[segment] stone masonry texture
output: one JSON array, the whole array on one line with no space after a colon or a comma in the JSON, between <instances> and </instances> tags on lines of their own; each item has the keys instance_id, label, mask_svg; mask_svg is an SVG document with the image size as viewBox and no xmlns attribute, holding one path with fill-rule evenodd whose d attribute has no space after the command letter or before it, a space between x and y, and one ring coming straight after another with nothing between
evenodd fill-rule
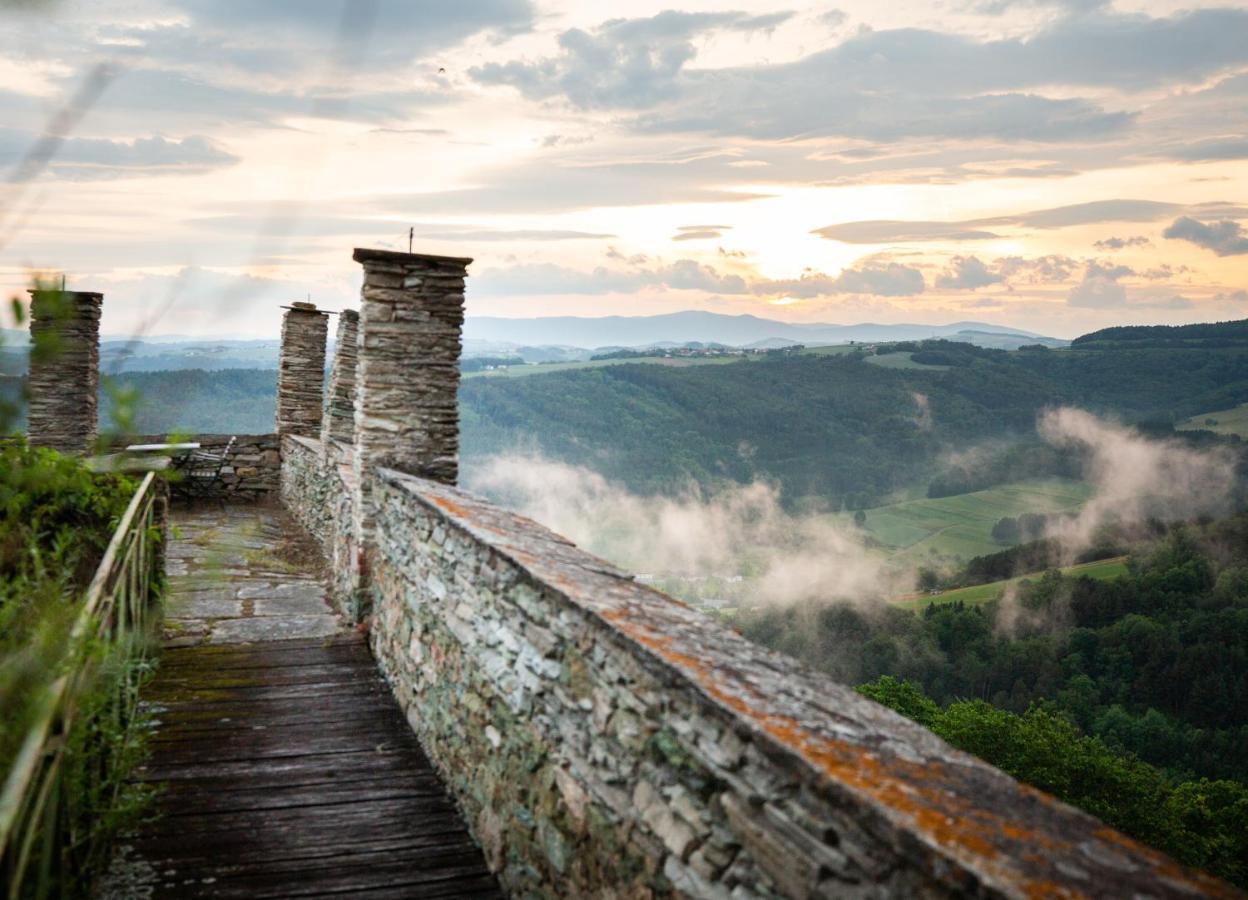
<instances>
[{"instance_id":1,"label":"stone masonry texture","mask_svg":"<svg viewBox=\"0 0 1248 900\"><path fill-rule=\"evenodd\" d=\"M321 435L324 377L328 316L309 303L295 303L283 316L277 385L276 430L278 434L297 434L315 438Z\"/></svg>"},{"instance_id":2,"label":"stone masonry texture","mask_svg":"<svg viewBox=\"0 0 1248 900\"><path fill-rule=\"evenodd\" d=\"M300 524L316 537L328 562L330 596L336 607L354 621L359 621L365 612L361 595L362 575L353 512L357 490L349 446L335 441L323 447L314 441L290 435L283 438L282 459L281 499Z\"/></svg>"},{"instance_id":3,"label":"stone masonry texture","mask_svg":"<svg viewBox=\"0 0 1248 900\"><path fill-rule=\"evenodd\" d=\"M356 248L353 258L364 266L360 316L355 439L357 471L383 465L453 485L457 478L458 450L458 414L457 397L466 268L472 260Z\"/></svg>"},{"instance_id":4,"label":"stone masonry texture","mask_svg":"<svg viewBox=\"0 0 1248 900\"><path fill-rule=\"evenodd\" d=\"M456 797L503 885L516 897L833 897L1238 896L1231 887L1190 871L946 744L933 734L796 661L752 645L730 628L652 589L542 527L447 484L383 468L363 472L376 508L367 557L372 598L372 648L410 723ZM323 464L320 442L289 438L283 442L282 498L318 538L335 567L344 536L341 504L352 502L349 459Z\"/></svg>"},{"instance_id":5,"label":"stone masonry texture","mask_svg":"<svg viewBox=\"0 0 1248 900\"><path fill-rule=\"evenodd\" d=\"M354 310L343 310L339 315L334 357L331 365L328 388L325 393L324 411L320 436L323 444L327 444L331 439L352 442L354 437L355 389L358 352L358 333L359 313Z\"/></svg>"},{"instance_id":6,"label":"stone masonry texture","mask_svg":"<svg viewBox=\"0 0 1248 900\"><path fill-rule=\"evenodd\" d=\"M130 444L146 444L165 443L172 440L198 442L202 449L215 452L224 449L232 436L236 440L223 465L219 485L221 497L233 500L259 500L277 493L280 486L280 469L279 440L277 434L247 435L209 434L184 435L151 434L147 435L131 435L116 439L113 450L119 450Z\"/></svg>"},{"instance_id":7,"label":"stone masonry texture","mask_svg":"<svg viewBox=\"0 0 1248 900\"><path fill-rule=\"evenodd\" d=\"M98 434L99 331L103 294L90 292L32 290L30 335L34 344L29 375L28 436L31 444L71 454L83 454L92 450Z\"/></svg>"}]
</instances>

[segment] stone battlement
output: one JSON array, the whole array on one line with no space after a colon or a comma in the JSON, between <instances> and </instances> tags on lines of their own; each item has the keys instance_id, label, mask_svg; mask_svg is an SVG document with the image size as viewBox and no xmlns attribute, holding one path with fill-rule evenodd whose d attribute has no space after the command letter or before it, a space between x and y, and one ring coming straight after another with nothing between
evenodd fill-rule
<instances>
[{"instance_id":1,"label":"stone battlement","mask_svg":"<svg viewBox=\"0 0 1248 900\"><path fill-rule=\"evenodd\" d=\"M364 473L375 509L374 542L365 552L371 598L370 644L410 722L446 780L504 885L518 896L671 893L695 897L992 896L1233 896L1230 887L1190 871L947 744L924 729L796 661L753 645L725 625L643 584L536 523L451 486L383 467ZM331 561L352 551L342 512L356 489L349 459L326 465L319 441L288 437L283 444L283 500L320 539Z\"/></svg>"}]
</instances>

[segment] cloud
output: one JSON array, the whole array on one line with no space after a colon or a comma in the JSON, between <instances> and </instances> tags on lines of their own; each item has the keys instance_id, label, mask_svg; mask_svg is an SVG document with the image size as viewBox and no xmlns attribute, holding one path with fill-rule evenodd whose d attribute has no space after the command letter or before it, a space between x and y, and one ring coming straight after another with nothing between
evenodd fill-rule
<instances>
[{"instance_id":1,"label":"cloud","mask_svg":"<svg viewBox=\"0 0 1248 900\"><path fill-rule=\"evenodd\" d=\"M1204 222L1185 216L1175 220L1163 233L1165 238L1184 240L1206 249L1211 250L1219 256L1226 256L1248 254L1248 236L1237 222L1227 219Z\"/></svg>"},{"instance_id":2,"label":"cloud","mask_svg":"<svg viewBox=\"0 0 1248 900\"><path fill-rule=\"evenodd\" d=\"M693 485L671 496L644 497L632 493L588 469L533 456L493 456L464 466L467 486L538 521L624 568L652 575L715 580L719 583L749 575L749 595L755 603L782 603L839 598L862 602L909 590L913 577L888 570L884 559L867 554L858 535L824 517L791 515L781 508L777 489L760 482L726 488L709 497Z\"/></svg>"},{"instance_id":3,"label":"cloud","mask_svg":"<svg viewBox=\"0 0 1248 900\"><path fill-rule=\"evenodd\" d=\"M1097 530L1107 524L1140 522L1150 518L1174 521L1227 510L1234 480L1234 457L1227 449L1197 450L1175 441L1154 440L1124 426L1101 419L1085 411L1067 407L1046 411L1036 425L1040 436L1055 447L1081 449L1086 455L1085 476L1095 493L1075 517L1058 519L1051 527L1051 535L1061 540L1071 556L1090 544Z\"/></svg>"},{"instance_id":4,"label":"cloud","mask_svg":"<svg viewBox=\"0 0 1248 900\"><path fill-rule=\"evenodd\" d=\"M690 225L688 226L678 226L676 235L671 238L674 242L714 239L722 237L724 231L731 230L731 226L725 225Z\"/></svg>"},{"instance_id":5,"label":"cloud","mask_svg":"<svg viewBox=\"0 0 1248 900\"><path fill-rule=\"evenodd\" d=\"M993 239L1000 236L987 231L970 228L964 223L913 221L870 220L835 224L816 229L811 232L826 239L855 244L878 244L900 242L964 241Z\"/></svg>"},{"instance_id":6,"label":"cloud","mask_svg":"<svg viewBox=\"0 0 1248 900\"><path fill-rule=\"evenodd\" d=\"M474 293L487 296L516 294L523 295L596 294L633 292L648 287L702 291L725 294L741 294L747 291L747 282L741 276L721 274L711 267L689 259L681 259L669 264L622 270L599 267L589 271L581 271L547 263L518 265L499 269L487 269L474 278Z\"/></svg>"},{"instance_id":7,"label":"cloud","mask_svg":"<svg viewBox=\"0 0 1248 900\"><path fill-rule=\"evenodd\" d=\"M980 287L1003 282L1005 277L998 272L991 271L981 260L973 256L957 256L952 259L951 268L937 277L936 288L974 290Z\"/></svg>"},{"instance_id":8,"label":"cloud","mask_svg":"<svg viewBox=\"0 0 1248 900\"><path fill-rule=\"evenodd\" d=\"M714 69L689 67L697 52L692 38L744 14L666 12L648 19L612 20L591 31L577 29L561 34L557 56L476 67L469 74L481 83L512 86L531 99L561 99L578 109L647 110L633 125L646 132L693 132L772 139L838 135L879 141L928 136L1050 141L1076 140L1122 132L1135 118L1130 112L1105 109L1067 89L1052 97L1041 93L1053 86L1140 91L1171 84L1195 84L1230 67L1248 62L1248 46L1236 37L1248 29L1248 11L1223 9L1188 12L1164 18L1106 12L1063 18L1027 38L988 40L916 28L861 30L838 45L792 62Z\"/></svg>"},{"instance_id":9,"label":"cloud","mask_svg":"<svg viewBox=\"0 0 1248 900\"><path fill-rule=\"evenodd\" d=\"M925 287L923 276L919 269L892 262L886 263L870 262L860 267L845 268L839 275L834 277L818 272L803 273L798 279L760 280L751 283L751 291L756 294L781 295L805 298L830 295L855 294L895 297L910 296L922 293Z\"/></svg>"},{"instance_id":10,"label":"cloud","mask_svg":"<svg viewBox=\"0 0 1248 900\"><path fill-rule=\"evenodd\" d=\"M174 7L188 13L193 31L210 32L214 40L225 39L225 45L243 51L249 48L287 65L285 54L298 49L324 56L336 48L355 66L378 67L409 61L433 51L450 49L475 34L491 30L508 36L530 30L535 13L529 0L474 0L470 3L446 3L439 0L376 0L368 4L345 4L340 0L268 0L259 4L245 0L174 0ZM264 41L250 40L262 34Z\"/></svg>"},{"instance_id":11,"label":"cloud","mask_svg":"<svg viewBox=\"0 0 1248 900\"><path fill-rule=\"evenodd\" d=\"M999 234L984 229L991 227L1014 226L1041 229L1051 229L1111 222L1147 222L1162 219L1181 211L1217 211L1232 214L1240 208L1226 203L1209 203L1186 207L1175 203L1134 199L1109 199L985 218L948 222L885 220L852 221L823 227L811 232L827 239L850 243L870 244L981 240L999 238ZM1125 240L1124 247L1147 240L1142 237L1126 239L1110 238L1107 246L1114 250L1113 241Z\"/></svg>"},{"instance_id":12,"label":"cloud","mask_svg":"<svg viewBox=\"0 0 1248 900\"><path fill-rule=\"evenodd\" d=\"M1157 201L1130 199L1110 199L1045 209L981 220L984 224L1017 225L1047 229L1108 222L1133 222L1154 221L1171 214L1180 207L1176 204Z\"/></svg>"},{"instance_id":13,"label":"cloud","mask_svg":"<svg viewBox=\"0 0 1248 900\"><path fill-rule=\"evenodd\" d=\"M848 20L848 14L839 9L831 9L822 13L817 16L817 21L824 26L830 29L834 29L838 28Z\"/></svg>"},{"instance_id":14,"label":"cloud","mask_svg":"<svg viewBox=\"0 0 1248 900\"><path fill-rule=\"evenodd\" d=\"M199 135L191 135L178 140L157 136L125 140L79 137L70 137L61 142L47 170L53 177L74 180L85 180L177 172L199 173L235 164L239 158L220 147L216 142ZM0 166L15 164L40 137L34 133L0 127Z\"/></svg>"},{"instance_id":15,"label":"cloud","mask_svg":"<svg viewBox=\"0 0 1248 900\"><path fill-rule=\"evenodd\" d=\"M474 278L474 293L489 295L507 295L596 294L632 292L647 288L702 291L715 294L738 295L810 297L856 294L897 297L921 294L925 287L922 273L918 269L893 262L884 263L872 260L856 267L848 267L835 276L811 270L794 279L769 279L721 273L713 267L690 259L680 259L668 264L658 263L643 256L626 258L612 250L607 255L628 265L627 269L599 267L589 271L576 270L549 263L527 264L486 270Z\"/></svg>"},{"instance_id":16,"label":"cloud","mask_svg":"<svg viewBox=\"0 0 1248 900\"><path fill-rule=\"evenodd\" d=\"M757 191L728 190L711 179L704 158L617 162L602 162L600 156L592 161L544 159L477 173L472 187L416 194L388 194L366 202L377 211L403 216L566 211L603 207L621 207L679 203L743 202L768 196Z\"/></svg>"},{"instance_id":17,"label":"cloud","mask_svg":"<svg viewBox=\"0 0 1248 900\"><path fill-rule=\"evenodd\" d=\"M1106 251L1113 251L1138 246L1147 246L1151 243L1149 239L1142 235L1138 235L1123 238L1115 236L1096 241L1094 247L1099 250Z\"/></svg>"},{"instance_id":18,"label":"cloud","mask_svg":"<svg viewBox=\"0 0 1248 900\"><path fill-rule=\"evenodd\" d=\"M1093 261L1088 263L1082 281L1072 289L1068 296L1068 304L1073 307L1100 309L1120 308L1126 304L1126 290L1117 280L1122 277L1134 274L1130 268L1123 266L1103 266Z\"/></svg>"},{"instance_id":19,"label":"cloud","mask_svg":"<svg viewBox=\"0 0 1248 900\"><path fill-rule=\"evenodd\" d=\"M1191 162L1224 161L1248 159L1248 139L1240 138L1220 138L1195 142L1170 150L1166 155L1174 159Z\"/></svg>"},{"instance_id":20,"label":"cloud","mask_svg":"<svg viewBox=\"0 0 1248 900\"><path fill-rule=\"evenodd\" d=\"M1077 259L1058 254L1050 254L1035 258L1013 257L998 258L993 264L995 269L1005 278L1012 283L1039 284L1053 284L1068 281L1079 264Z\"/></svg>"},{"instance_id":21,"label":"cloud","mask_svg":"<svg viewBox=\"0 0 1248 900\"><path fill-rule=\"evenodd\" d=\"M741 12L692 13L668 10L646 19L611 19L590 32L575 28L558 35L559 56L534 62L489 63L469 69L469 76L483 85L510 85L529 99L544 100L558 95L580 109L641 109L676 96L679 91L676 78L683 66L697 55L692 39L700 33L721 29L747 31L772 29L790 16L789 12L753 17Z\"/></svg>"}]
</instances>

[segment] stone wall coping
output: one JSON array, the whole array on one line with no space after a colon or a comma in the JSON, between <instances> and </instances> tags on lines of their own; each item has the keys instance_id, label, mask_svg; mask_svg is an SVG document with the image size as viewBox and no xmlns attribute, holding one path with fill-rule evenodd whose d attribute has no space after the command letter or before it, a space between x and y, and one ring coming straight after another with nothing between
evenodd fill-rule
<instances>
[{"instance_id":1,"label":"stone wall coping","mask_svg":"<svg viewBox=\"0 0 1248 900\"><path fill-rule=\"evenodd\" d=\"M931 732L793 659L754 645L730 628L676 600L632 580L632 576L581 549L532 520L504 510L467 491L383 467L371 473L516 566L543 593L582 612L612 641L627 649L675 691L683 691L761 751L778 769L836 809L852 809L864 829L894 854L956 892L987 896L1243 896L1232 887L1207 875L1185 869L1163 855L1116 832L1098 820L1016 780L976 758L952 748Z\"/></svg>"},{"instance_id":2,"label":"stone wall coping","mask_svg":"<svg viewBox=\"0 0 1248 900\"><path fill-rule=\"evenodd\" d=\"M103 296L103 292L68 290L64 290L57 288L44 289L42 288L28 288L27 293L33 295L46 295L55 294L63 296L76 298L81 297L90 298L94 300L102 300Z\"/></svg>"},{"instance_id":3,"label":"stone wall coping","mask_svg":"<svg viewBox=\"0 0 1248 900\"><path fill-rule=\"evenodd\" d=\"M252 434L214 433L192 433L188 434L176 433L179 440L208 444L225 443L234 437L238 443L267 442L277 443L278 436L275 432ZM111 440L111 446L123 446L139 443L161 443L174 436L175 433L157 433L115 436Z\"/></svg>"},{"instance_id":4,"label":"stone wall coping","mask_svg":"<svg viewBox=\"0 0 1248 900\"><path fill-rule=\"evenodd\" d=\"M320 453L322 445L320 440L300 435L292 434L287 434L282 436L291 440L316 453Z\"/></svg>"},{"instance_id":5,"label":"stone wall coping","mask_svg":"<svg viewBox=\"0 0 1248 900\"><path fill-rule=\"evenodd\" d=\"M360 263L377 262L406 264L435 263L446 263L467 266L473 262L473 258L444 256L428 254L410 253L369 248L355 248L353 252L353 260Z\"/></svg>"}]
</instances>

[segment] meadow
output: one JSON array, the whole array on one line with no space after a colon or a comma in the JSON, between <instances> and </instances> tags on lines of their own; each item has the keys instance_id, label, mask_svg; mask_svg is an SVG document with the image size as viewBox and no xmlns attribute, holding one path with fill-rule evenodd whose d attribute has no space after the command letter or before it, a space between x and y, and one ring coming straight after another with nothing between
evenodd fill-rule
<instances>
[{"instance_id":1,"label":"meadow","mask_svg":"<svg viewBox=\"0 0 1248 900\"><path fill-rule=\"evenodd\" d=\"M1092 488L1085 483L1068 479L1053 478L1015 482L980 491L940 498L913 499L865 510L864 534L896 561L911 565L960 562L1004 549L991 535L992 526L1000 519L1027 513L1075 512L1089 498ZM853 513L835 514L842 523L852 521Z\"/></svg>"},{"instance_id":2,"label":"meadow","mask_svg":"<svg viewBox=\"0 0 1248 900\"><path fill-rule=\"evenodd\" d=\"M1176 430L1207 430L1222 434L1232 434L1248 439L1248 402L1228 409L1195 415L1176 424Z\"/></svg>"},{"instance_id":3,"label":"meadow","mask_svg":"<svg viewBox=\"0 0 1248 900\"><path fill-rule=\"evenodd\" d=\"M1010 587L1038 577L1038 573L1031 573L1019 577L931 594L924 593L912 594L897 598L893 601L896 606L914 610L922 610L930 604L942 605L950 603L960 602L970 605L981 605L1001 598ZM1076 565L1060 569L1061 574L1072 577L1087 577L1099 580L1111 580L1127 573L1127 556L1121 556Z\"/></svg>"}]
</instances>

